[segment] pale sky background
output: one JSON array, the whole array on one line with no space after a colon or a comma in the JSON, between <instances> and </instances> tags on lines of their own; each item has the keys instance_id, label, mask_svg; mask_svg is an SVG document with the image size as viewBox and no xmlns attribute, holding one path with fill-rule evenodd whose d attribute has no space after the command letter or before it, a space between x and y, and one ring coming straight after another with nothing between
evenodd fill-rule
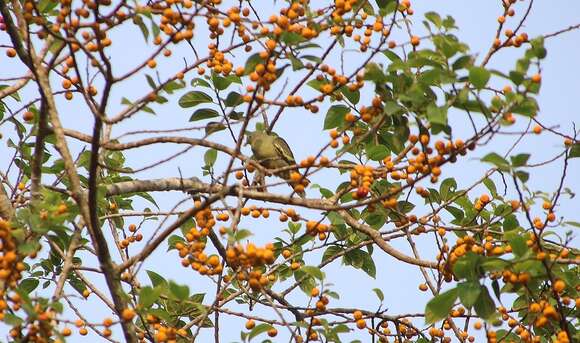
<instances>
[{"instance_id":1,"label":"pale sky background","mask_svg":"<svg viewBox=\"0 0 580 343\"><path fill-rule=\"evenodd\" d=\"M389 314L422 312L431 295L417 291L417 285L423 281L418 269L412 269L375 249L374 257L377 268L377 279L372 279L360 270L343 266L338 260L325 269L328 283L332 283L331 289L341 294L341 300L331 300L330 307L357 307L369 310L376 310L380 304L372 289L379 288L386 294L383 308L389 308ZM572 133L572 122L580 123L577 104L580 94L578 61L580 61L580 31L573 31L545 41L549 56L542 63L542 89L538 99L541 109L538 119L547 125L559 125L562 132ZM470 47L472 53L482 58L492 41L502 9L499 1L476 1L440 0L440 1L413 1L415 30L425 33L421 23L424 12L434 10L444 16L448 14L454 17L459 28L455 34ZM311 154L328 141L327 132L321 132L325 112L323 108L317 116L298 110L286 112L277 125L276 131L287 140L298 161ZM580 3L576 0L554 1L536 0L523 30L532 38L540 34L550 33L580 23ZM177 106L178 96L172 96L169 103L155 107L157 117L142 112L115 128L113 136L137 129L158 129L191 126L186 122L193 111ZM175 252L167 253L163 244L144 267L189 286L192 293L208 292L208 299L212 299L215 289L208 280L182 267ZM477 159L490 151L505 152L515 136L497 137L493 144L478 150L452 167L444 168L443 177L456 176L460 189L480 178L487 165L481 164ZM179 176L178 167L185 176L200 175L204 150L195 149L164 166L136 174L135 178L141 179ZM115 47L123 47L113 54L113 62L117 70L125 70L144 58L143 39L135 30L131 35L125 33L112 36ZM548 132L539 136L529 137L513 153L525 152L533 154L530 163L536 163L550 158L561 151L562 140ZM559 181L562 164L561 159L547 167L531 171L530 188L552 193ZM168 156L184 148L159 145L133 151L127 154L127 165L136 168ZM71 103L60 101L62 118L65 125L90 134L91 114ZM252 239L260 244L268 243L284 226L276 221L277 215L272 215L272 220L243 221L240 227L251 229L255 235ZM141 75L121 86L114 94L110 113L117 113L121 97L134 99L143 95L148 86ZM488 66L506 72L512 68L517 58L523 54L524 49L507 49L497 54ZM243 327L243 321L229 319L222 315L220 338L224 343L239 340L239 332ZM580 221L578 198L566 199L556 212L569 220ZM572 159L566 184L574 191L580 191L580 162ZM153 194L162 209L169 209L183 194L175 192ZM162 80L182 66L180 58L171 58L173 65L159 58L159 71ZM423 258L433 259L431 239L418 240ZM528 1L516 3L516 20L508 21L507 28L513 28L527 6ZM312 177L312 181L334 189L335 183L325 175ZM109 313L101 307L93 306L95 312L88 316L99 321ZM306 298L298 291L287 299L294 304L303 305ZM7 59L3 53L0 57L0 77L13 76L12 71L1 67ZM347 65L358 65L361 59L360 54L346 54ZM0 144L0 167L4 168L8 154L5 144ZM206 342L213 338L213 330L203 330L198 342ZM190 51L185 46L173 52L186 56L189 62L194 61ZM453 132L458 137L467 137L470 131L460 126ZM232 145L227 135L221 133L210 138ZM349 337L367 342L368 337L355 330ZM200 34L194 42L195 46L206 46L205 35ZM134 204L137 211L152 205L135 199ZM3 135L10 136L11 125L3 125L0 130ZM464 122L462 114L451 114L450 121ZM506 131L515 131L525 125L523 117L518 117L519 125ZM403 241L394 245L409 252L407 243ZM68 340L72 342L88 341L77 335ZM317 197L318 191L309 188L308 196ZM247 308L231 304L231 309L243 311ZM6 35L0 32L0 45L6 42ZM140 282L148 284L147 277L143 272ZM419 203L414 213L424 214ZM78 151L78 142L70 140L70 144ZM278 328L282 338L288 333L282 328ZM0 337L4 337L5 326L0 326ZM318 256L309 261L314 264L321 260ZM423 325L422 320L416 320L416 325ZM140 245L136 245L131 251L136 252ZM92 298L90 305L99 303ZM251 154L246 146L244 152ZM276 286L275 291L285 287Z\"/></svg>"}]
</instances>

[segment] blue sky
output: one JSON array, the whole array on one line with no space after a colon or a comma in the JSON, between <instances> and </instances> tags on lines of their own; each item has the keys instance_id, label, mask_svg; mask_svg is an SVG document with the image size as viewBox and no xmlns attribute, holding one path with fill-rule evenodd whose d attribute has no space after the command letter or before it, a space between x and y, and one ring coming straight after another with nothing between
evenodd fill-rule
<instances>
[{"instance_id":1,"label":"blue sky","mask_svg":"<svg viewBox=\"0 0 580 343\"><path fill-rule=\"evenodd\" d=\"M372 289L380 288L386 296L383 306L389 308L392 314L421 312L431 295L417 292L417 285L423 281L418 270L408 268L377 250L374 255L377 268L377 279L371 279L362 272L335 262L325 270L328 282L333 284L332 289L342 295L340 301L331 301L331 306L377 309L379 302ZM580 29L546 40L548 56L542 64L542 90L538 98L541 110L538 119L547 125L559 125L559 129L567 133L572 132L572 123L580 124L577 102L580 95L578 62L580 58ZM496 21L502 10L498 1L474 1L442 0L435 2L419 1L412 3L416 13L412 19L419 29L425 12L434 10L443 15L450 14L456 19L459 39L470 45L472 53L481 57L486 53L495 33ZM297 110L285 112L275 130L286 139L294 151L298 161L329 141L327 133L321 132L325 109L316 115ZM554 2L537 0L523 29L530 37L553 32L579 22L580 2L572 0ZM155 117L143 112L115 128L113 136L132 130L175 128L192 125L186 121L192 113L177 106L177 97L173 97L167 105L154 107L158 113ZM162 245L144 267L160 272L164 276L189 285L192 293L208 292L208 299L214 290L210 283L180 266L176 253L167 253ZM457 176L460 189L479 179L488 166L480 163L477 158L492 150L504 154L515 136L501 136L490 145L468 156L465 160L444 171L443 177ZM123 31L113 35L113 61L118 70L127 69L146 56L141 34L135 30L131 33ZM136 178L155 178L179 176L180 169L184 176L200 175L204 150L193 149L185 155L172 161L166 165L137 174ZM532 153L532 163L548 159L560 151L563 142L555 136L547 133L539 136L529 137L514 152ZM59 99L64 126L76 128L90 134L91 115L75 103ZM137 168L173 154L181 147L152 146L127 153L127 165ZM551 192L557 186L562 163L558 162L534 171L528 184L529 188ZM270 242L282 227L276 220L243 221L240 227L251 229L255 235L252 239L260 243ZM141 75L121 86L113 94L111 113L118 111L121 97L133 99L143 95L146 85ZM159 72L162 80L182 66L178 56L183 56L192 61L191 50L182 46L174 51L174 59L159 62ZM523 49L507 49L495 55L488 67L508 72ZM223 315L221 338L224 343L239 339L240 321L225 319ZM567 199L556 211L572 220L580 221L577 209L580 202L576 199ZM579 163L572 160L567 185L574 191L580 191ZM184 195L173 193L154 194L162 209L168 209ZM433 253L429 240L418 241L424 258L433 259ZM312 178L314 182L333 188L332 174ZM101 318L108 313L97 307L93 298L89 304L95 304L93 318ZM516 18L521 18L528 1L516 4ZM196 47L208 45L205 36L199 33L194 43ZM360 54L346 54L347 64L360 62ZM227 135L221 133L211 138L227 144L232 144ZM304 294L289 297L289 301L299 304L304 303ZM207 341L214 334L209 330L202 330L201 342ZM464 123L461 115L453 112L449 119ZM467 128L458 123L457 134L469 134ZM522 117L517 126L507 131L516 131L526 125ZM397 242L395 246L408 252L407 242ZM10 127L6 125L0 127L2 134L10 136ZM136 200L136 211L150 205ZM0 68L0 78L12 74L7 69ZM7 148L2 144L0 148L0 156L6 156ZM80 149L78 142L69 141L75 151ZM231 309L243 311L247 309L233 304ZM317 190L308 190L309 196L318 196ZM366 341L356 330L352 336ZM5 36L0 35L0 43L5 43ZM417 213L428 211L418 206ZM4 167L5 159L1 157L0 166ZM0 67L6 59L2 54ZM141 282L148 283L144 274ZM506 26L514 28L514 21ZM151 224L146 230L155 229ZM319 255L312 262L319 262Z\"/></svg>"}]
</instances>

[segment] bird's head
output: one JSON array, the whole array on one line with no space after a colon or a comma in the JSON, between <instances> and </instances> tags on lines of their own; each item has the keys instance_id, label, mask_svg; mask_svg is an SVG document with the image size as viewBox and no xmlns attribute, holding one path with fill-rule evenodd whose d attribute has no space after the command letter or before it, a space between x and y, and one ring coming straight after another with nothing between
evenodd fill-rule
<instances>
[{"instance_id":1,"label":"bird's head","mask_svg":"<svg viewBox=\"0 0 580 343\"><path fill-rule=\"evenodd\" d=\"M265 136L266 134L265 132L259 131L247 131L246 136L247 137L245 145L248 145L253 146L255 141L261 137Z\"/></svg>"}]
</instances>

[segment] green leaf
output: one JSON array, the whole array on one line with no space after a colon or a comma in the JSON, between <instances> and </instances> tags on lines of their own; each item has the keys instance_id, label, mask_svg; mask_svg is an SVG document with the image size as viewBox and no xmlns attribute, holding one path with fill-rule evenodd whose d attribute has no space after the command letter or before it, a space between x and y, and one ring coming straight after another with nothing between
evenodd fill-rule
<instances>
[{"instance_id":1,"label":"green leaf","mask_svg":"<svg viewBox=\"0 0 580 343\"><path fill-rule=\"evenodd\" d=\"M373 293L374 291L380 301L383 302L384 300L384 295L381 289L377 288L373 288Z\"/></svg>"},{"instance_id":2,"label":"green leaf","mask_svg":"<svg viewBox=\"0 0 580 343\"><path fill-rule=\"evenodd\" d=\"M480 160L483 162L487 162L493 164L498 167L499 170L504 171L508 171L509 169L509 163L502 157L496 153L489 153Z\"/></svg>"},{"instance_id":3,"label":"green leaf","mask_svg":"<svg viewBox=\"0 0 580 343\"><path fill-rule=\"evenodd\" d=\"M359 102L360 98L360 94L359 90L351 91L347 88L349 87L343 87L341 90L342 93L351 103L355 105Z\"/></svg>"},{"instance_id":4,"label":"green leaf","mask_svg":"<svg viewBox=\"0 0 580 343\"><path fill-rule=\"evenodd\" d=\"M188 286L184 285L180 285L170 280L169 285L169 290L172 296L173 295L176 299L181 300L185 300L189 298L189 290Z\"/></svg>"},{"instance_id":5,"label":"green leaf","mask_svg":"<svg viewBox=\"0 0 580 343\"><path fill-rule=\"evenodd\" d=\"M529 177L529 173L520 170L515 172L515 176L519 179L524 183L528 181Z\"/></svg>"},{"instance_id":6,"label":"green leaf","mask_svg":"<svg viewBox=\"0 0 580 343\"><path fill-rule=\"evenodd\" d=\"M474 280L479 278L479 267L481 259L479 255L469 252L457 260L453 267L453 272L459 279L463 279Z\"/></svg>"},{"instance_id":7,"label":"green leaf","mask_svg":"<svg viewBox=\"0 0 580 343\"><path fill-rule=\"evenodd\" d=\"M547 55L547 51L544 46L544 37L540 36L539 36L530 42L534 53L537 58L542 59L546 57Z\"/></svg>"},{"instance_id":8,"label":"green leaf","mask_svg":"<svg viewBox=\"0 0 580 343\"><path fill-rule=\"evenodd\" d=\"M447 125L447 113L448 109L447 106L445 106L439 107L434 104L429 104L427 107L427 117L430 123L436 124Z\"/></svg>"},{"instance_id":9,"label":"green leaf","mask_svg":"<svg viewBox=\"0 0 580 343\"><path fill-rule=\"evenodd\" d=\"M467 282L459 283L457 286L459 298L464 306L469 309L474 305L480 295L482 286L478 282L474 281L469 281L471 282Z\"/></svg>"},{"instance_id":10,"label":"green leaf","mask_svg":"<svg viewBox=\"0 0 580 343\"><path fill-rule=\"evenodd\" d=\"M208 123L205 128L205 134L209 136L210 134L224 130L226 127L225 125L219 122L208 122Z\"/></svg>"},{"instance_id":11,"label":"green leaf","mask_svg":"<svg viewBox=\"0 0 580 343\"><path fill-rule=\"evenodd\" d=\"M425 13L425 18L426 18L438 28L440 28L442 24L442 21L440 15L437 13L432 11L430 12Z\"/></svg>"},{"instance_id":12,"label":"green leaf","mask_svg":"<svg viewBox=\"0 0 580 343\"><path fill-rule=\"evenodd\" d=\"M37 6L40 13L46 13L54 9L59 3L58 1L48 0L41 0Z\"/></svg>"},{"instance_id":13,"label":"green leaf","mask_svg":"<svg viewBox=\"0 0 580 343\"><path fill-rule=\"evenodd\" d=\"M182 96L179 100L179 105L183 108L187 108L196 106L203 103L212 103L212 98L204 92L198 91L190 91Z\"/></svg>"},{"instance_id":14,"label":"green leaf","mask_svg":"<svg viewBox=\"0 0 580 343\"><path fill-rule=\"evenodd\" d=\"M522 101L521 102L516 104L509 109L509 111L515 113L523 115L528 117L532 117L536 115L538 111L539 107L536 100L533 98L527 98Z\"/></svg>"},{"instance_id":15,"label":"green leaf","mask_svg":"<svg viewBox=\"0 0 580 343\"><path fill-rule=\"evenodd\" d=\"M344 122L344 117L350 110L349 108L343 105L335 105L331 106L326 115L323 129L325 130L334 128L342 126Z\"/></svg>"},{"instance_id":16,"label":"green leaf","mask_svg":"<svg viewBox=\"0 0 580 343\"><path fill-rule=\"evenodd\" d=\"M526 239L520 232L514 231L508 231L510 232L506 232L505 237L508 241L510 245L515 256L520 257L522 257L528 250L527 244L526 243Z\"/></svg>"},{"instance_id":17,"label":"green leaf","mask_svg":"<svg viewBox=\"0 0 580 343\"><path fill-rule=\"evenodd\" d=\"M229 93L224 101L224 104L228 107L233 107L237 106L242 103L243 103L243 99L241 95L237 92L232 91L232 92Z\"/></svg>"},{"instance_id":18,"label":"green leaf","mask_svg":"<svg viewBox=\"0 0 580 343\"><path fill-rule=\"evenodd\" d=\"M213 149L210 149L206 151L204 155L204 161L206 166L213 166L217 159L217 150Z\"/></svg>"},{"instance_id":19,"label":"green leaf","mask_svg":"<svg viewBox=\"0 0 580 343\"><path fill-rule=\"evenodd\" d=\"M334 246L334 245L329 247L324 251L321 262L327 261L330 258L336 255L344 250L344 249L338 246Z\"/></svg>"},{"instance_id":20,"label":"green leaf","mask_svg":"<svg viewBox=\"0 0 580 343\"><path fill-rule=\"evenodd\" d=\"M580 157L580 143L576 143L575 145L574 143L570 149L569 154L569 158L575 158Z\"/></svg>"},{"instance_id":21,"label":"green leaf","mask_svg":"<svg viewBox=\"0 0 580 343\"><path fill-rule=\"evenodd\" d=\"M483 67L479 67L475 66L476 67L471 67L469 71L469 80L477 89L481 89L485 87L490 79L491 73Z\"/></svg>"},{"instance_id":22,"label":"green leaf","mask_svg":"<svg viewBox=\"0 0 580 343\"><path fill-rule=\"evenodd\" d=\"M389 150L386 146L378 144L380 145L369 145L365 148L367 155L368 158L375 161L379 161L382 160L390 154Z\"/></svg>"},{"instance_id":23,"label":"green leaf","mask_svg":"<svg viewBox=\"0 0 580 343\"><path fill-rule=\"evenodd\" d=\"M148 41L149 33L149 31L147 27L143 21L143 19L141 16L137 15L133 17L133 23L137 25L140 29L146 42Z\"/></svg>"},{"instance_id":24,"label":"green leaf","mask_svg":"<svg viewBox=\"0 0 580 343\"><path fill-rule=\"evenodd\" d=\"M4 314L4 317L3 322L11 326L19 326L25 321L17 316L7 312L7 313Z\"/></svg>"},{"instance_id":25,"label":"green leaf","mask_svg":"<svg viewBox=\"0 0 580 343\"><path fill-rule=\"evenodd\" d=\"M201 78L193 78L190 83L192 87L203 86L201 87L211 88L210 84L205 80Z\"/></svg>"},{"instance_id":26,"label":"green leaf","mask_svg":"<svg viewBox=\"0 0 580 343\"><path fill-rule=\"evenodd\" d=\"M251 340L257 336L268 331L269 330L273 328L273 326L269 324L264 323L256 325L253 329L252 329L248 335L248 340Z\"/></svg>"},{"instance_id":27,"label":"green leaf","mask_svg":"<svg viewBox=\"0 0 580 343\"><path fill-rule=\"evenodd\" d=\"M371 255L367 253L365 253L363 259L363 264L361 269L367 273L367 274L373 278L376 278L376 266L373 259Z\"/></svg>"},{"instance_id":28,"label":"green leaf","mask_svg":"<svg viewBox=\"0 0 580 343\"><path fill-rule=\"evenodd\" d=\"M250 230L244 229L238 229L240 230L236 231L235 236L234 238L236 242L238 242L253 235L253 234Z\"/></svg>"},{"instance_id":29,"label":"green leaf","mask_svg":"<svg viewBox=\"0 0 580 343\"><path fill-rule=\"evenodd\" d=\"M378 7L382 9L386 8L389 3L393 1L391 0L375 0Z\"/></svg>"},{"instance_id":30,"label":"green leaf","mask_svg":"<svg viewBox=\"0 0 580 343\"><path fill-rule=\"evenodd\" d=\"M488 178L486 178L483 182L486 187L494 197L497 195L497 189L492 179Z\"/></svg>"},{"instance_id":31,"label":"green leaf","mask_svg":"<svg viewBox=\"0 0 580 343\"><path fill-rule=\"evenodd\" d=\"M450 199L454 195L455 191L457 188L457 183L455 179L453 178L445 178L447 179L443 180L440 186L439 190L442 200L446 201Z\"/></svg>"},{"instance_id":32,"label":"green leaf","mask_svg":"<svg viewBox=\"0 0 580 343\"><path fill-rule=\"evenodd\" d=\"M139 293L139 305L143 308L148 308L154 303L158 300L162 292L162 288L158 287L153 288L149 286L144 286L146 287L142 287Z\"/></svg>"},{"instance_id":33,"label":"green leaf","mask_svg":"<svg viewBox=\"0 0 580 343\"><path fill-rule=\"evenodd\" d=\"M481 267L486 271L500 271L509 266L509 262L499 258L487 258L481 263Z\"/></svg>"},{"instance_id":34,"label":"green leaf","mask_svg":"<svg viewBox=\"0 0 580 343\"><path fill-rule=\"evenodd\" d=\"M489 293L488 289L484 286L481 286L481 291L474 305L475 310L478 316L484 319L490 318L495 312L495 304Z\"/></svg>"},{"instance_id":35,"label":"green leaf","mask_svg":"<svg viewBox=\"0 0 580 343\"><path fill-rule=\"evenodd\" d=\"M207 108L202 108L204 109L199 109L195 111L192 115L189 120L190 122L203 120L212 118L220 116L219 115L219 113L215 110Z\"/></svg>"},{"instance_id":36,"label":"green leaf","mask_svg":"<svg viewBox=\"0 0 580 343\"><path fill-rule=\"evenodd\" d=\"M463 69L473 64L473 57L469 55L465 55L460 57L452 64L453 71L454 70L458 70Z\"/></svg>"},{"instance_id":37,"label":"green leaf","mask_svg":"<svg viewBox=\"0 0 580 343\"><path fill-rule=\"evenodd\" d=\"M511 156L510 158L513 166L516 167L524 166L527 162L531 155L529 154L519 154L515 156Z\"/></svg>"},{"instance_id":38,"label":"green leaf","mask_svg":"<svg viewBox=\"0 0 580 343\"><path fill-rule=\"evenodd\" d=\"M142 111L155 115L155 113L151 108L147 106L143 106L141 109ZM132 105L133 103L126 98L124 96L121 100L121 103L125 105Z\"/></svg>"},{"instance_id":39,"label":"green leaf","mask_svg":"<svg viewBox=\"0 0 580 343\"><path fill-rule=\"evenodd\" d=\"M290 60L293 70L294 71L299 70L304 68L304 65L301 60L295 57L295 56L290 53L288 55L288 59Z\"/></svg>"},{"instance_id":40,"label":"green leaf","mask_svg":"<svg viewBox=\"0 0 580 343\"><path fill-rule=\"evenodd\" d=\"M494 292L494 294L499 301L501 302L500 298L501 294L499 283L497 280L493 280L492 283L492 289Z\"/></svg>"},{"instance_id":41,"label":"green leaf","mask_svg":"<svg viewBox=\"0 0 580 343\"><path fill-rule=\"evenodd\" d=\"M504 217L503 225L503 229L505 232L513 230L519 226L519 223L515 215L511 214Z\"/></svg>"},{"instance_id":42,"label":"green leaf","mask_svg":"<svg viewBox=\"0 0 580 343\"><path fill-rule=\"evenodd\" d=\"M161 285L165 287L167 283L167 281L160 275L152 271L148 270L146 271L154 287Z\"/></svg>"},{"instance_id":43,"label":"green leaf","mask_svg":"<svg viewBox=\"0 0 580 343\"><path fill-rule=\"evenodd\" d=\"M217 90L223 90L227 88L228 88L231 83L236 83L241 84L241 80L238 76L234 75L230 75L226 77L222 77L217 74L214 72L211 73L212 81Z\"/></svg>"},{"instance_id":44,"label":"green leaf","mask_svg":"<svg viewBox=\"0 0 580 343\"><path fill-rule=\"evenodd\" d=\"M380 66L375 63L370 63L366 65L365 76L365 80L368 80L373 81L379 83L383 83L387 81L387 79Z\"/></svg>"},{"instance_id":45,"label":"green leaf","mask_svg":"<svg viewBox=\"0 0 580 343\"><path fill-rule=\"evenodd\" d=\"M404 112L405 110L405 108L401 106L397 103L394 101L386 101L383 108L384 112L388 114L388 115L392 115L396 114L400 112Z\"/></svg>"},{"instance_id":46,"label":"green leaf","mask_svg":"<svg viewBox=\"0 0 580 343\"><path fill-rule=\"evenodd\" d=\"M516 71L510 71L509 75L510 79L515 85L519 85L524 81L524 77L525 77L524 73Z\"/></svg>"},{"instance_id":47,"label":"green leaf","mask_svg":"<svg viewBox=\"0 0 580 343\"><path fill-rule=\"evenodd\" d=\"M156 89L157 87L156 83L155 82L151 76L149 75L145 75L147 82L152 89Z\"/></svg>"},{"instance_id":48,"label":"green leaf","mask_svg":"<svg viewBox=\"0 0 580 343\"><path fill-rule=\"evenodd\" d=\"M37 279L32 278L28 278L23 280L18 284L18 289L23 292L27 294L31 293L39 284L39 280Z\"/></svg>"},{"instance_id":49,"label":"green leaf","mask_svg":"<svg viewBox=\"0 0 580 343\"><path fill-rule=\"evenodd\" d=\"M301 35L297 33L284 31L280 36L280 40L285 43L289 45L295 45L298 43L304 42L305 38Z\"/></svg>"},{"instance_id":50,"label":"green leaf","mask_svg":"<svg viewBox=\"0 0 580 343\"><path fill-rule=\"evenodd\" d=\"M302 266L300 270L309 275L322 281L324 278L324 274L320 269L320 268L313 266Z\"/></svg>"},{"instance_id":51,"label":"green leaf","mask_svg":"<svg viewBox=\"0 0 580 343\"><path fill-rule=\"evenodd\" d=\"M402 61L402 60L396 53L391 50L384 50L382 53L388 58L392 61Z\"/></svg>"},{"instance_id":52,"label":"green leaf","mask_svg":"<svg viewBox=\"0 0 580 343\"><path fill-rule=\"evenodd\" d=\"M453 306L458 295L458 292L456 288L454 288L443 293L439 294L433 298L427 303L425 311L425 319L427 324L431 324L448 317L450 311Z\"/></svg>"}]
</instances>

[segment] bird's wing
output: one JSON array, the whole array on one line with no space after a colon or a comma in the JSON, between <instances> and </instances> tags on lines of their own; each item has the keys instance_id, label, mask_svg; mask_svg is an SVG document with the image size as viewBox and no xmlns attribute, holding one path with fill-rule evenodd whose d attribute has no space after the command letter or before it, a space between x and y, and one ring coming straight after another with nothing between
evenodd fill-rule
<instances>
[{"instance_id":1,"label":"bird's wing","mask_svg":"<svg viewBox=\"0 0 580 343\"><path fill-rule=\"evenodd\" d=\"M280 157L290 164L294 164L296 163L292 152L289 146L285 140L279 137L275 137L273 144Z\"/></svg>"}]
</instances>

